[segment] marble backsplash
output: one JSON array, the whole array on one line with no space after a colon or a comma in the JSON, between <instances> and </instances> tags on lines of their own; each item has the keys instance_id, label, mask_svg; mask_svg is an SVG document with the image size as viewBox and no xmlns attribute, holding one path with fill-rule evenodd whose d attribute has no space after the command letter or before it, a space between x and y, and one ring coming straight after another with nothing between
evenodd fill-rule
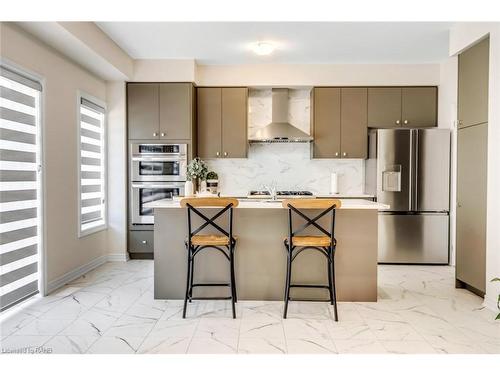
<instances>
[{"instance_id":1,"label":"marble backsplash","mask_svg":"<svg viewBox=\"0 0 500 375\"><path fill-rule=\"evenodd\" d=\"M356 159L341 160L337 159L310 159L310 152L311 145L307 143L285 143L263 144L258 143L249 145L248 159L212 159L206 160L210 169L218 173L220 182L220 190L222 194L241 196L246 196L249 190L258 190L275 181L279 190L308 190L316 194L330 194L330 174L335 171L338 175L338 182L339 192L343 194L362 194L364 189L364 161ZM250 89L249 94L249 111L248 115L249 129L249 136L258 129L271 122L272 110L272 102L271 89ZM310 89L290 89L289 94L289 108L288 119L291 124L309 134L310 130Z\"/></svg>"},{"instance_id":2,"label":"marble backsplash","mask_svg":"<svg viewBox=\"0 0 500 375\"><path fill-rule=\"evenodd\" d=\"M330 176L331 172L337 172L339 192L345 194L362 194L364 187L364 160L310 159L310 144L302 143L276 143L274 144L255 144L249 145L248 159L213 159L207 160L210 169L218 173L221 193L227 195L246 196L249 190L260 190L265 185L275 181L279 190L309 190L315 194L330 194Z\"/></svg>"}]
</instances>

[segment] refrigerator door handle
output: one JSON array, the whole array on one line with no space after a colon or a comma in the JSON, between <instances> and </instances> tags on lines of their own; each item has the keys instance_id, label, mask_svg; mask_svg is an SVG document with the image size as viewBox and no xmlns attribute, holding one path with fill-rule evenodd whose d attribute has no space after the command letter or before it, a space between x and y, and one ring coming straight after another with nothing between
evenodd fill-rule
<instances>
[{"instance_id":1,"label":"refrigerator door handle","mask_svg":"<svg viewBox=\"0 0 500 375\"><path fill-rule=\"evenodd\" d=\"M418 196L419 184L418 180L419 160L419 152L420 154L419 145L419 130L413 130L414 134L414 143L413 147L414 161L413 167L414 171L413 173L414 181L412 182L413 188L413 207L411 208L415 211L418 211Z\"/></svg>"},{"instance_id":2,"label":"refrigerator door handle","mask_svg":"<svg viewBox=\"0 0 500 375\"><path fill-rule=\"evenodd\" d=\"M409 194L409 211L413 211L414 209L413 201L414 179L413 177L414 173L414 158L415 154L414 149L414 131L410 129L410 141L409 139L410 148L409 153L410 151L409 160L409 184L408 188Z\"/></svg>"}]
</instances>

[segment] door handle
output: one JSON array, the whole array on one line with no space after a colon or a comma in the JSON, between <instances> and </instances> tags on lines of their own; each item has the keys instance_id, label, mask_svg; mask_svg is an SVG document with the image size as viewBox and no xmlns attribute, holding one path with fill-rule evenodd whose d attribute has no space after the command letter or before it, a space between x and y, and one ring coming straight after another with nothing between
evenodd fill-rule
<instances>
[{"instance_id":1,"label":"door handle","mask_svg":"<svg viewBox=\"0 0 500 375\"><path fill-rule=\"evenodd\" d=\"M158 135L157 131L156 133L155 131L153 134L153 137L157 137Z\"/></svg>"},{"instance_id":2,"label":"door handle","mask_svg":"<svg viewBox=\"0 0 500 375\"><path fill-rule=\"evenodd\" d=\"M346 157L347 155L347 153L345 151L343 154L343 157Z\"/></svg>"},{"instance_id":3,"label":"door handle","mask_svg":"<svg viewBox=\"0 0 500 375\"><path fill-rule=\"evenodd\" d=\"M224 152L224 157L227 157L228 155L228 153L226 152Z\"/></svg>"},{"instance_id":4,"label":"door handle","mask_svg":"<svg viewBox=\"0 0 500 375\"><path fill-rule=\"evenodd\" d=\"M398 125L400 125L400 120L397 120L394 122Z\"/></svg>"},{"instance_id":5,"label":"door handle","mask_svg":"<svg viewBox=\"0 0 500 375\"><path fill-rule=\"evenodd\" d=\"M219 157L220 156L220 152L216 152L216 156Z\"/></svg>"},{"instance_id":6,"label":"door handle","mask_svg":"<svg viewBox=\"0 0 500 375\"><path fill-rule=\"evenodd\" d=\"M335 156L338 157L339 156L339 152L335 152Z\"/></svg>"},{"instance_id":7,"label":"door handle","mask_svg":"<svg viewBox=\"0 0 500 375\"><path fill-rule=\"evenodd\" d=\"M162 138L163 137L166 135L163 131L161 134Z\"/></svg>"},{"instance_id":8,"label":"door handle","mask_svg":"<svg viewBox=\"0 0 500 375\"><path fill-rule=\"evenodd\" d=\"M404 123L405 125L409 123L409 121L408 120L404 120Z\"/></svg>"}]
</instances>

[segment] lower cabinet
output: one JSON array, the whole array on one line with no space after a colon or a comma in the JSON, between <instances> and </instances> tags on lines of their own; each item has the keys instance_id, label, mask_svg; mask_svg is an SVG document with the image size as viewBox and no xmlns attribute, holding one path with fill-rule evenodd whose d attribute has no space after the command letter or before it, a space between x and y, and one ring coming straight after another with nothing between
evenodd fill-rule
<instances>
[{"instance_id":1,"label":"lower cabinet","mask_svg":"<svg viewBox=\"0 0 500 375\"><path fill-rule=\"evenodd\" d=\"M153 255L154 249L154 231L137 231L129 230L129 252L132 258L134 257L134 254L149 254Z\"/></svg>"},{"instance_id":2,"label":"lower cabinet","mask_svg":"<svg viewBox=\"0 0 500 375\"><path fill-rule=\"evenodd\" d=\"M488 124L482 124L459 129L457 136L457 198L456 221L456 276L457 280L471 286L481 293L485 293L486 283L486 222L487 198L486 194L487 182L487 147L488 137L487 132Z\"/></svg>"}]
</instances>

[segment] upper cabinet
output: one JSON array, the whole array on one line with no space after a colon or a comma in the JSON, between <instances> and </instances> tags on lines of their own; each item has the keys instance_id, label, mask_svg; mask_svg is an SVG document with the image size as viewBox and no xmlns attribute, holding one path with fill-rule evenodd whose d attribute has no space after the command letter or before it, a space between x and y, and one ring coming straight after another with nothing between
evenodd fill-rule
<instances>
[{"instance_id":1,"label":"upper cabinet","mask_svg":"<svg viewBox=\"0 0 500 375\"><path fill-rule=\"evenodd\" d=\"M341 88L341 95L341 154L343 158L366 158L368 146L367 117L367 88Z\"/></svg>"},{"instance_id":2,"label":"upper cabinet","mask_svg":"<svg viewBox=\"0 0 500 375\"><path fill-rule=\"evenodd\" d=\"M159 138L159 85L146 83L129 83L127 86L127 107L128 139L152 139Z\"/></svg>"},{"instance_id":3,"label":"upper cabinet","mask_svg":"<svg viewBox=\"0 0 500 375\"><path fill-rule=\"evenodd\" d=\"M437 126L437 87L410 87L408 88L402 88L402 127L428 127Z\"/></svg>"},{"instance_id":4,"label":"upper cabinet","mask_svg":"<svg viewBox=\"0 0 500 375\"><path fill-rule=\"evenodd\" d=\"M159 95L160 113L159 117L160 131L160 139L179 139L179 140L191 138L194 121L193 118L193 110L194 106L193 93L194 89L192 84L180 83L161 83L159 89Z\"/></svg>"},{"instance_id":5,"label":"upper cabinet","mask_svg":"<svg viewBox=\"0 0 500 375\"><path fill-rule=\"evenodd\" d=\"M311 127L313 139L313 145L312 154L313 158L341 158L341 143L340 139L341 127L340 117L341 97L341 88L320 87L312 89L311 96Z\"/></svg>"},{"instance_id":6,"label":"upper cabinet","mask_svg":"<svg viewBox=\"0 0 500 375\"><path fill-rule=\"evenodd\" d=\"M428 127L437 126L437 87L383 87L379 88L368 88L368 126L374 128L422 127Z\"/></svg>"},{"instance_id":7,"label":"upper cabinet","mask_svg":"<svg viewBox=\"0 0 500 375\"><path fill-rule=\"evenodd\" d=\"M243 87L226 88L216 87L202 87L197 89L198 156L202 158L247 158L247 152L248 142L247 133L247 113L248 89Z\"/></svg>"},{"instance_id":8,"label":"upper cabinet","mask_svg":"<svg viewBox=\"0 0 500 375\"><path fill-rule=\"evenodd\" d=\"M312 89L311 99L312 103L311 110L311 119L313 139L312 158L366 158L367 154L367 88L334 88L322 87Z\"/></svg>"},{"instance_id":9,"label":"upper cabinet","mask_svg":"<svg viewBox=\"0 0 500 375\"><path fill-rule=\"evenodd\" d=\"M175 140L188 140L192 138L194 130L194 91L192 83L129 83L127 86L127 93L128 139L141 139L150 140L154 139Z\"/></svg>"},{"instance_id":10,"label":"upper cabinet","mask_svg":"<svg viewBox=\"0 0 500 375\"><path fill-rule=\"evenodd\" d=\"M458 62L459 66L458 73L458 118L459 122L458 127L461 128L487 122L488 120L488 96L489 64L489 37L479 43L463 52L459 55Z\"/></svg>"},{"instance_id":11,"label":"upper cabinet","mask_svg":"<svg viewBox=\"0 0 500 375\"><path fill-rule=\"evenodd\" d=\"M389 87L385 88L368 88L368 127L392 128L401 126L401 88L396 88Z\"/></svg>"}]
</instances>

